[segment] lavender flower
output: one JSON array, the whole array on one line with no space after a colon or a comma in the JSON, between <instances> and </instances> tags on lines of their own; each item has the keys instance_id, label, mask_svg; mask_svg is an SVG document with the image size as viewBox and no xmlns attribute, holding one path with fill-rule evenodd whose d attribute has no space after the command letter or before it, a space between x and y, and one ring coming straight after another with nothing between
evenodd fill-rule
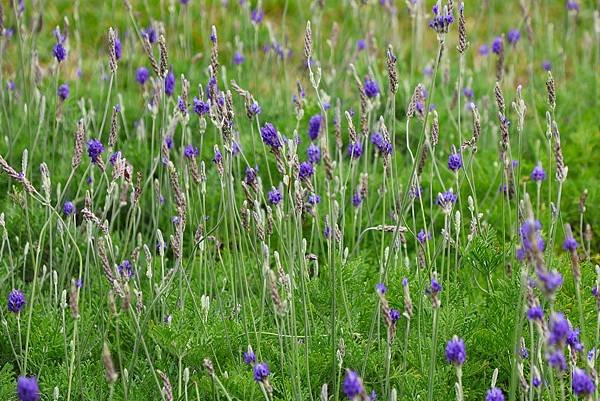
<instances>
[{"instance_id":1,"label":"lavender flower","mask_svg":"<svg viewBox=\"0 0 600 401\"><path fill-rule=\"evenodd\" d=\"M123 260L123 262L119 265L118 266L118 273L123 277L127 278L131 278L134 274L133 266L131 264L129 260Z\"/></svg>"},{"instance_id":2,"label":"lavender flower","mask_svg":"<svg viewBox=\"0 0 600 401\"><path fill-rule=\"evenodd\" d=\"M311 143L308 147L307 150L307 157L309 162L313 164L318 164L321 158L321 152L319 146L316 145Z\"/></svg>"},{"instance_id":3,"label":"lavender flower","mask_svg":"<svg viewBox=\"0 0 600 401\"><path fill-rule=\"evenodd\" d=\"M20 376L17 381L17 395L20 401L36 401L40 400L41 396L37 380L35 376L28 377Z\"/></svg>"},{"instance_id":4,"label":"lavender flower","mask_svg":"<svg viewBox=\"0 0 600 401\"><path fill-rule=\"evenodd\" d=\"M366 41L363 39L358 39L356 43L358 51L361 51L365 49L366 47Z\"/></svg>"},{"instance_id":5,"label":"lavender flower","mask_svg":"<svg viewBox=\"0 0 600 401\"><path fill-rule=\"evenodd\" d=\"M173 72L172 69L170 69L164 79L164 88L165 94L169 97L173 95L175 88L175 82L176 80Z\"/></svg>"},{"instance_id":6,"label":"lavender flower","mask_svg":"<svg viewBox=\"0 0 600 401\"><path fill-rule=\"evenodd\" d=\"M538 164L533 170L530 176L531 179L536 182L540 182L546 179L546 173L542 166Z\"/></svg>"},{"instance_id":7,"label":"lavender flower","mask_svg":"<svg viewBox=\"0 0 600 401\"><path fill-rule=\"evenodd\" d=\"M189 159L190 159L199 155L199 151L198 148L190 144L188 144L184 149L184 156Z\"/></svg>"},{"instance_id":8,"label":"lavender flower","mask_svg":"<svg viewBox=\"0 0 600 401\"><path fill-rule=\"evenodd\" d=\"M67 55L67 51L66 49L61 42L57 42L59 43L56 43L53 49L53 52L54 56L59 63L63 62L66 59Z\"/></svg>"},{"instance_id":9,"label":"lavender flower","mask_svg":"<svg viewBox=\"0 0 600 401\"><path fill-rule=\"evenodd\" d=\"M261 137L264 143L269 146L273 149L277 149L282 147L282 144L280 140L279 135L275 127L271 123L267 123L262 127L260 129L261 133Z\"/></svg>"},{"instance_id":10,"label":"lavender flower","mask_svg":"<svg viewBox=\"0 0 600 401\"><path fill-rule=\"evenodd\" d=\"M100 141L96 139L90 139L88 142L88 155L91 159L92 163L97 163L101 155L104 151L104 147Z\"/></svg>"},{"instance_id":11,"label":"lavender flower","mask_svg":"<svg viewBox=\"0 0 600 401\"><path fill-rule=\"evenodd\" d=\"M397 323L397 321L399 321L401 317L401 312L395 309L391 309L390 312L390 318L393 324Z\"/></svg>"},{"instance_id":12,"label":"lavender flower","mask_svg":"<svg viewBox=\"0 0 600 401\"><path fill-rule=\"evenodd\" d=\"M578 246L577 242L573 237L569 237L564 240L563 247L564 250L573 252L576 251L576 250Z\"/></svg>"},{"instance_id":13,"label":"lavender flower","mask_svg":"<svg viewBox=\"0 0 600 401\"><path fill-rule=\"evenodd\" d=\"M579 13L580 9L580 7L577 1L575 0L567 0L566 3L566 7L568 11L573 12L576 14Z\"/></svg>"},{"instance_id":14,"label":"lavender flower","mask_svg":"<svg viewBox=\"0 0 600 401\"><path fill-rule=\"evenodd\" d=\"M572 376L572 385L573 393L579 396L586 397L590 397L594 393L596 389L596 385L592 377L587 374L584 370L576 367L573 371Z\"/></svg>"},{"instance_id":15,"label":"lavender flower","mask_svg":"<svg viewBox=\"0 0 600 401\"><path fill-rule=\"evenodd\" d=\"M555 293L557 289L563 284L563 279L562 274L556 271L552 271L544 272L540 271L538 274L538 279L542 285L542 289L544 293L550 296Z\"/></svg>"},{"instance_id":16,"label":"lavender flower","mask_svg":"<svg viewBox=\"0 0 600 401\"><path fill-rule=\"evenodd\" d=\"M208 103L201 100L196 97L193 98L193 103L194 111L197 115L202 116L210 112L210 107Z\"/></svg>"},{"instance_id":17,"label":"lavender flower","mask_svg":"<svg viewBox=\"0 0 600 401\"><path fill-rule=\"evenodd\" d=\"M460 154L458 153L451 153L448 158L448 168L453 171L455 172L459 170L462 166L462 159Z\"/></svg>"},{"instance_id":18,"label":"lavender flower","mask_svg":"<svg viewBox=\"0 0 600 401\"><path fill-rule=\"evenodd\" d=\"M355 400L355 398L365 392L364 387L362 381L357 372L348 369L342 387L343 392L349 400Z\"/></svg>"},{"instance_id":19,"label":"lavender flower","mask_svg":"<svg viewBox=\"0 0 600 401\"><path fill-rule=\"evenodd\" d=\"M478 52L478 54L481 56L487 56L489 53L489 47L487 44L483 44L479 47Z\"/></svg>"},{"instance_id":20,"label":"lavender flower","mask_svg":"<svg viewBox=\"0 0 600 401\"><path fill-rule=\"evenodd\" d=\"M9 311L16 314L20 313L23 308L25 307L26 303L25 296L23 292L17 289L13 289L8 295L7 306Z\"/></svg>"},{"instance_id":21,"label":"lavender flower","mask_svg":"<svg viewBox=\"0 0 600 401\"><path fill-rule=\"evenodd\" d=\"M245 56L244 58L243 54L238 51L237 50L234 54L233 59L233 63L236 65L241 65L245 60Z\"/></svg>"},{"instance_id":22,"label":"lavender flower","mask_svg":"<svg viewBox=\"0 0 600 401\"><path fill-rule=\"evenodd\" d=\"M539 306L536 306L538 305L530 307L527 311L527 318L530 320L537 320L541 321L543 318L544 314L543 309Z\"/></svg>"},{"instance_id":23,"label":"lavender flower","mask_svg":"<svg viewBox=\"0 0 600 401\"><path fill-rule=\"evenodd\" d=\"M358 159L362 155L363 149L361 144L357 141L358 142L351 142L348 146L347 151L349 156L353 159Z\"/></svg>"},{"instance_id":24,"label":"lavender flower","mask_svg":"<svg viewBox=\"0 0 600 401\"><path fill-rule=\"evenodd\" d=\"M184 116L187 115L187 106L185 101L180 97L178 97L178 99L177 106L179 110Z\"/></svg>"},{"instance_id":25,"label":"lavender flower","mask_svg":"<svg viewBox=\"0 0 600 401\"><path fill-rule=\"evenodd\" d=\"M267 364L263 362L262 363L256 364L253 369L254 379L257 382L263 382L268 379L268 377L270 373L270 371Z\"/></svg>"},{"instance_id":26,"label":"lavender flower","mask_svg":"<svg viewBox=\"0 0 600 401\"><path fill-rule=\"evenodd\" d=\"M416 237L419 243L424 244L427 240L431 238L431 236L429 232L427 232L423 229L421 229L417 235Z\"/></svg>"},{"instance_id":27,"label":"lavender flower","mask_svg":"<svg viewBox=\"0 0 600 401\"><path fill-rule=\"evenodd\" d=\"M246 184L251 185L255 180L257 176L258 167L254 168L250 167L247 167L245 171L245 176L244 180Z\"/></svg>"},{"instance_id":28,"label":"lavender flower","mask_svg":"<svg viewBox=\"0 0 600 401\"><path fill-rule=\"evenodd\" d=\"M254 364L256 361L256 357L254 352L250 349L248 351L243 353L243 359L245 364L250 365Z\"/></svg>"},{"instance_id":29,"label":"lavender flower","mask_svg":"<svg viewBox=\"0 0 600 401\"><path fill-rule=\"evenodd\" d=\"M583 351L583 344L581 343L579 338L580 334L580 329L578 328L574 328L576 329L569 329L569 331L566 338L566 342L569 347L574 351L579 352Z\"/></svg>"},{"instance_id":30,"label":"lavender flower","mask_svg":"<svg viewBox=\"0 0 600 401\"><path fill-rule=\"evenodd\" d=\"M360 193L358 192L357 192L353 195L352 199L352 203L355 208L359 208L362 203L363 199Z\"/></svg>"},{"instance_id":31,"label":"lavender flower","mask_svg":"<svg viewBox=\"0 0 600 401\"><path fill-rule=\"evenodd\" d=\"M143 67L139 67L136 71L136 80L140 85L144 85L147 81L149 78L149 72L147 68Z\"/></svg>"},{"instance_id":32,"label":"lavender flower","mask_svg":"<svg viewBox=\"0 0 600 401\"><path fill-rule=\"evenodd\" d=\"M375 145L375 146L381 154L385 156L391 154L393 148L391 143L383 137L380 133L376 132L372 134L371 139L371 143Z\"/></svg>"},{"instance_id":33,"label":"lavender flower","mask_svg":"<svg viewBox=\"0 0 600 401\"><path fill-rule=\"evenodd\" d=\"M429 21L428 26L432 29L439 34L447 33L450 25L454 22L453 16L449 11L447 5L442 8L440 0L432 8L433 18Z\"/></svg>"},{"instance_id":34,"label":"lavender flower","mask_svg":"<svg viewBox=\"0 0 600 401\"><path fill-rule=\"evenodd\" d=\"M116 33L115 34L114 48L116 60L120 60L122 56L122 45L120 39Z\"/></svg>"},{"instance_id":35,"label":"lavender flower","mask_svg":"<svg viewBox=\"0 0 600 401\"><path fill-rule=\"evenodd\" d=\"M511 45L515 46L520 39L521 35L519 30L517 29L512 29L508 32L507 36L507 40Z\"/></svg>"},{"instance_id":36,"label":"lavender flower","mask_svg":"<svg viewBox=\"0 0 600 401\"><path fill-rule=\"evenodd\" d=\"M501 36L497 36L493 41L492 46L492 50L495 54L500 55L503 50L503 40Z\"/></svg>"},{"instance_id":37,"label":"lavender flower","mask_svg":"<svg viewBox=\"0 0 600 401\"><path fill-rule=\"evenodd\" d=\"M321 126L323 121L323 119L322 115L318 114L312 116L309 121L308 135L311 140L316 140L321 130Z\"/></svg>"},{"instance_id":38,"label":"lavender flower","mask_svg":"<svg viewBox=\"0 0 600 401\"><path fill-rule=\"evenodd\" d=\"M156 30L151 26L149 27L141 30L142 37L147 38L149 42L151 44L156 42L158 38Z\"/></svg>"},{"instance_id":39,"label":"lavender flower","mask_svg":"<svg viewBox=\"0 0 600 401\"><path fill-rule=\"evenodd\" d=\"M272 190L268 192L268 202L272 205L278 205L283 199L283 197L281 193L278 189L274 188Z\"/></svg>"},{"instance_id":40,"label":"lavender flower","mask_svg":"<svg viewBox=\"0 0 600 401\"><path fill-rule=\"evenodd\" d=\"M70 90L68 84L65 83L60 85L57 90L57 96L63 101L64 101L68 98Z\"/></svg>"},{"instance_id":41,"label":"lavender flower","mask_svg":"<svg viewBox=\"0 0 600 401\"><path fill-rule=\"evenodd\" d=\"M379 87L376 81L367 76L364 81L364 88L366 96L370 98L375 98L379 93Z\"/></svg>"},{"instance_id":42,"label":"lavender flower","mask_svg":"<svg viewBox=\"0 0 600 401\"><path fill-rule=\"evenodd\" d=\"M299 177L304 180L310 179L314 173L314 169L312 163L306 161L299 164Z\"/></svg>"},{"instance_id":43,"label":"lavender flower","mask_svg":"<svg viewBox=\"0 0 600 401\"><path fill-rule=\"evenodd\" d=\"M264 12L263 10L259 8L260 9L255 9L251 11L251 20L254 24L258 25L259 24L263 21L264 17Z\"/></svg>"},{"instance_id":44,"label":"lavender flower","mask_svg":"<svg viewBox=\"0 0 600 401\"><path fill-rule=\"evenodd\" d=\"M552 70L552 65L550 61L548 60L544 60L542 64L542 67L544 71L548 72Z\"/></svg>"},{"instance_id":45,"label":"lavender flower","mask_svg":"<svg viewBox=\"0 0 600 401\"><path fill-rule=\"evenodd\" d=\"M554 368L560 371L562 371L566 370L566 363L563 351L561 350L557 350L548 356L548 363Z\"/></svg>"},{"instance_id":46,"label":"lavender flower","mask_svg":"<svg viewBox=\"0 0 600 401\"><path fill-rule=\"evenodd\" d=\"M455 195L451 189L443 193L438 194L436 198L436 204L444 208L445 208L452 205L452 204L456 203L457 199L456 195Z\"/></svg>"},{"instance_id":47,"label":"lavender flower","mask_svg":"<svg viewBox=\"0 0 600 401\"><path fill-rule=\"evenodd\" d=\"M75 210L75 207L72 201L66 201L63 205L63 213L68 216L74 214Z\"/></svg>"},{"instance_id":48,"label":"lavender flower","mask_svg":"<svg viewBox=\"0 0 600 401\"><path fill-rule=\"evenodd\" d=\"M375 285L375 289L377 293L377 294L381 296L387 292L387 289L384 283L378 283Z\"/></svg>"},{"instance_id":49,"label":"lavender flower","mask_svg":"<svg viewBox=\"0 0 600 401\"><path fill-rule=\"evenodd\" d=\"M249 107L249 110L251 114L252 117L261 113L261 108L258 102L254 101Z\"/></svg>"},{"instance_id":50,"label":"lavender flower","mask_svg":"<svg viewBox=\"0 0 600 401\"><path fill-rule=\"evenodd\" d=\"M465 345L463 340L456 336L454 336L447 344L445 350L445 356L447 361L452 364L456 366L461 366L464 364L466 357L466 350Z\"/></svg>"},{"instance_id":51,"label":"lavender flower","mask_svg":"<svg viewBox=\"0 0 600 401\"><path fill-rule=\"evenodd\" d=\"M489 390L488 389L486 396L485 401L504 401L505 399L504 395L501 389L495 387Z\"/></svg>"},{"instance_id":52,"label":"lavender flower","mask_svg":"<svg viewBox=\"0 0 600 401\"><path fill-rule=\"evenodd\" d=\"M308 196L308 204L313 205L313 206L319 204L320 202L320 196L316 194L312 194Z\"/></svg>"}]
</instances>

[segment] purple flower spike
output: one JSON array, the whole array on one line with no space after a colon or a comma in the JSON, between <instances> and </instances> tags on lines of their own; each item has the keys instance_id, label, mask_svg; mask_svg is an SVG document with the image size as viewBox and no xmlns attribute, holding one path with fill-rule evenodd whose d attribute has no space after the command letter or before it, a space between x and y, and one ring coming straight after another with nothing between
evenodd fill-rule
<instances>
[{"instance_id":1,"label":"purple flower spike","mask_svg":"<svg viewBox=\"0 0 600 401\"><path fill-rule=\"evenodd\" d=\"M144 85L147 81L149 78L149 72L147 68L143 67L139 67L136 71L136 80L140 85Z\"/></svg>"},{"instance_id":2,"label":"purple flower spike","mask_svg":"<svg viewBox=\"0 0 600 401\"><path fill-rule=\"evenodd\" d=\"M364 394L365 390L362 381L357 372L348 369L342 387L343 392L349 400L355 400L358 395Z\"/></svg>"},{"instance_id":3,"label":"purple flower spike","mask_svg":"<svg viewBox=\"0 0 600 401\"><path fill-rule=\"evenodd\" d=\"M593 380L591 376L586 373L583 369L578 368L574 368L572 375L572 388L574 393L578 396L585 397L589 397L594 393L596 389L596 385Z\"/></svg>"},{"instance_id":4,"label":"purple flower spike","mask_svg":"<svg viewBox=\"0 0 600 401\"><path fill-rule=\"evenodd\" d=\"M25 296L23 292L17 289L13 289L8 295L7 306L9 311L16 314L20 313L23 308L25 307L26 303Z\"/></svg>"},{"instance_id":5,"label":"purple flower spike","mask_svg":"<svg viewBox=\"0 0 600 401\"><path fill-rule=\"evenodd\" d=\"M278 189L274 188L272 190L268 192L268 202L272 205L278 205L283 199L283 197L281 193Z\"/></svg>"},{"instance_id":6,"label":"purple flower spike","mask_svg":"<svg viewBox=\"0 0 600 401\"><path fill-rule=\"evenodd\" d=\"M488 389L486 396L485 401L505 401L505 398L503 393L501 389L495 387L489 390Z\"/></svg>"},{"instance_id":7,"label":"purple flower spike","mask_svg":"<svg viewBox=\"0 0 600 401\"><path fill-rule=\"evenodd\" d=\"M33 377L20 376L17 381L17 395L20 401L36 401L40 400L41 396L39 388L36 377L32 376Z\"/></svg>"},{"instance_id":8,"label":"purple flower spike","mask_svg":"<svg viewBox=\"0 0 600 401\"><path fill-rule=\"evenodd\" d=\"M459 366L463 365L466 359L466 350L465 345L463 340L456 336L455 336L446 344L445 354L446 360L450 363L454 364L455 366Z\"/></svg>"},{"instance_id":9,"label":"purple flower spike","mask_svg":"<svg viewBox=\"0 0 600 401\"><path fill-rule=\"evenodd\" d=\"M253 369L254 379L257 382L263 382L268 379L268 377L270 373L270 371L267 364L263 362L262 363L256 364Z\"/></svg>"}]
</instances>

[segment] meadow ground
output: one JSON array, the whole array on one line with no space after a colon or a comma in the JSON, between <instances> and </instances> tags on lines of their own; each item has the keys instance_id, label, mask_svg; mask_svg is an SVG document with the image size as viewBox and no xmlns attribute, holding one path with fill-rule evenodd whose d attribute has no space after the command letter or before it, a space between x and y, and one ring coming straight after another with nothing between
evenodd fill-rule
<instances>
[{"instance_id":1,"label":"meadow ground","mask_svg":"<svg viewBox=\"0 0 600 401\"><path fill-rule=\"evenodd\" d=\"M429 0L251 1L148 0L76 1L13 0L1 3L0 116L0 294L7 304L0 309L0 400L374 400L598 400L597 348L600 344L599 243L594 232L600 223L600 93L600 4L592 0L527 0L435 3Z\"/></svg>"}]
</instances>

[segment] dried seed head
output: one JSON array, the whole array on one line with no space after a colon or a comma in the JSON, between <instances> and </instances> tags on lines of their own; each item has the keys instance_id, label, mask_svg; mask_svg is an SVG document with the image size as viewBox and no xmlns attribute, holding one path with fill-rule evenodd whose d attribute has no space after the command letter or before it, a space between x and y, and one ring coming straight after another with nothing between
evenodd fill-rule
<instances>
[{"instance_id":1,"label":"dried seed head","mask_svg":"<svg viewBox=\"0 0 600 401\"><path fill-rule=\"evenodd\" d=\"M117 59L115 45L116 47L116 34L113 28L109 27L108 35L109 57L109 66L112 74L115 74L117 70Z\"/></svg>"},{"instance_id":2,"label":"dried seed head","mask_svg":"<svg viewBox=\"0 0 600 401\"><path fill-rule=\"evenodd\" d=\"M166 39L162 33L159 38L159 50L160 60L159 71L158 76L164 79L168 72L168 54L167 50Z\"/></svg>"},{"instance_id":3,"label":"dried seed head","mask_svg":"<svg viewBox=\"0 0 600 401\"><path fill-rule=\"evenodd\" d=\"M104 342L102 353L102 358L103 364L105 369L106 379L109 384L114 384L118 378L118 374L115 369L110 351L108 344Z\"/></svg>"},{"instance_id":4,"label":"dried seed head","mask_svg":"<svg viewBox=\"0 0 600 401\"><path fill-rule=\"evenodd\" d=\"M81 164L82 160L82 156L84 151L85 131L85 127L83 119L80 119L77 123L77 129L76 127L75 137L74 152L72 160L72 168L77 168Z\"/></svg>"},{"instance_id":5,"label":"dried seed head","mask_svg":"<svg viewBox=\"0 0 600 401\"><path fill-rule=\"evenodd\" d=\"M459 6L458 35L459 37L458 42L457 49L459 53L463 54L468 47L469 44L467 39L466 28L466 23L464 15L464 4L462 1Z\"/></svg>"},{"instance_id":6,"label":"dried seed head","mask_svg":"<svg viewBox=\"0 0 600 401\"><path fill-rule=\"evenodd\" d=\"M310 20L307 23L305 31L304 42L304 53L308 64L310 65L310 58L311 60L313 50L312 35Z\"/></svg>"},{"instance_id":7,"label":"dried seed head","mask_svg":"<svg viewBox=\"0 0 600 401\"><path fill-rule=\"evenodd\" d=\"M393 95L398 91L398 77L396 67L397 57L393 53L393 49L391 43L388 47L386 54L387 69L388 73L388 78L390 86L390 91Z\"/></svg>"},{"instance_id":8,"label":"dried seed head","mask_svg":"<svg viewBox=\"0 0 600 401\"><path fill-rule=\"evenodd\" d=\"M548 103L551 109L551 110L555 110L556 104L556 99L555 84L551 71L548 71L548 78L546 82L547 93L548 97Z\"/></svg>"}]
</instances>

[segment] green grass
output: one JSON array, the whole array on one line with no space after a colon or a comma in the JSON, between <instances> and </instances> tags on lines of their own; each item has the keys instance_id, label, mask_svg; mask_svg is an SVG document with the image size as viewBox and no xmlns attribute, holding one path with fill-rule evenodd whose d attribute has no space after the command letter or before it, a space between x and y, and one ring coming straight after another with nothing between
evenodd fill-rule
<instances>
[{"instance_id":1,"label":"green grass","mask_svg":"<svg viewBox=\"0 0 600 401\"><path fill-rule=\"evenodd\" d=\"M569 365L595 370L586 353L598 345L598 308L590 289L597 283L598 239L583 239L579 223L598 226L600 125L598 87L600 39L594 31L593 2L582 2L579 15L567 15L563 1L536 2L526 14L517 1L465 5L469 46L460 69L456 24L451 25L434 85L423 69L434 66L439 42L427 25L428 16L412 17L403 1L394 14L375 2L327 1L324 8L307 1L264 1L265 21L255 27L239 2L193 1L186 8L175 1L138 1L130 14L121 0L101 3L56 1L29 3L18 20L12 7L5 7L5 28L21 26L22 34L0 37L4 54L1 63L0 155L17 171L22 171L39 193L27 193L22 184L0 173L0 211L4 216L0 246L0 295L6 298L13 287L24 291L28 304L18 316L3 307L0 343L0 399L16 400L16 378L22 375L38 377L43 400L135 400L166 399L159 371L168 376L175 400L233 399L318 400L325 383L330 401L345 398L340 388L347 369L358 371L367 390L388 401L394 388L399 400L455 400L456 371L444 358L444 344L456 334L465 340L468 358L462 369L463 400L485 399L495 369L507 400L554 400L573 399L568 371L563 386L545 361L551 346L525 321L526 277L536 278L533 263L518 262L514 254L521 241L517 230L527 215L525 192L529 196L548 248L542 257L546 268L561 271L565 281L554 298L532 289L547 315L560 310L581 333L585 349ZM497 190L506 182L499 154L500 131L494 95L496 55L478 56L478 47L515 27L523 37L514 47L505 42L506 60L501 84L511 125L508 161L519 160L514 172L515 197L509 199ZM194 115L192 98L205 91L210 74L212 24L218 29L219 89L233 92L233 132L242 153L230 156L231 142L215 119ZM153 22L162 21L172 68L177 80L174 96L159 99L155 115L148 106L154 87L159 95L165 87L153 72L136 31ZM407 111L416 84L422 83L439 116L440 142L427 157L419 183L423 187L422 202L411 197L412 174L423 139L431 133L432 112L408 120ZM294 163L306 160L308 120L322 111L319 99L332 105L318 143L331 154L333 179L327 179L325 159L320 161L312 180L295 182ZM559 129L568 176L562 189L558 220L551 217L559 196L554 154L548 154L546 73L541 66L550 59L558 102L552 116ZM452 148L472 136L472 115L461 90L470 87L482 121L477 150L463 149L464 168L456 175L445 165ZM385 282L389 307L405 311L402 279L407 277L414 313L397 321L386 367L387 329L375 283ZM84 154L81 166L71 167L77 120L84 119L87 139L99 138L104 145L105 174ZM171 218L182 215L160 146L168 134L174 138L169 154L186 202L181 258L172 242L178 230ZM368 74L378 82L381 93L367 111L369 138L360 134L360 96L349 65L353 64L361 80ZM262 144L259 128L270 121L286 138L301 137L297 152L285 143L283 175L273 154ZM132 167L133 177L114 179L108 146L112 108L120 104L117 149ZM250 347L269 366L272 395L263 392L241 355ZM379 131L382 117L394 147L386 172L370 141L370 132ZM572 272L570 255L562 250L565 223L572 224L583 276L578 292ZM118 30L123 49L111 90L107 35L109 26ZM447 219L452 242L442 240L446 217L435 203L437 194L452 187L460 199ZM517 360L529 382L534 362L549 383L542 392L529 392L519 386ZM54 26L63 29L68 18L68 59L58 66L52 55ZM351 133L343 111L350 111L365 152L353 163L345 154ZM206 182L197 184L183 150L188 143L200 148L195 161L206 163ZM434 308L425 291L435 271L442 286L435 336L432 327ZM300 214L294 200L296 187L321 196L321 204ZM385 55L388 43L394 45L399 92L390 94ZM244 98L233 91L232 80L251 93L263 110L256 118L247 119ZM312 74L321 80L313 86L304 60L303 35L308 18L312 28ZM241 184L247 166L258 166L260 182L248 201ZM177 98L182 95L181 73L190 81L188 117L178 122ZM96 216L109 222L108 235L82 217L87 197ZM520 84L527 109L521 133L513 105ZM472 219L467 200L470 195L483 215L473 238L468 237ZM536 184L528 176L539 161L549 175L540 187L539 210ZM352 197L361 186L361 174L368 176L368 192L359 209L352 206ZM107 343L118 380L109 382L101 350ZM109 282L104 275L100 240L104 242L116 282ZM283 189L283 204L267 207L267 193L275 185ZM342 149L335 146L334 111L339 97ZM46 201L39 164L48 165L52 184ZM135 69L146 66L153 80L141 87L135 80ZM127 281L115 268L130 259L136 274ZM533 357L521 361L516 353L522 335ZM56 95L57 84L69 83L70 95L63 104ZM73 200L78 213L67 218L61 211L64 200ZM414 238L425 225L433 237L422 246ZM291 98L298 94L297 81L306 93L299 113ZM213 160L215 144L223 154L223 178ZM378 225L407 228L403 235L377 230ZM288 58L263 45L281 43ZM242 66L232 64L235 50L246 56ZM531 338L544 345L538 356L532 352ZM578 199L587 188L586 211L582 213ZM163 255L156 246L161 237L169 244ZM357 51L356 40L367 39L367 50ZM71 280L83 279L82 289L72 289ZM214 377L205 367L207 357L213 363ZM76 299L80 316L74 318L71 308ZM332 41L334 21L338 25L337 41ZM21 168L24 149L28 150L27 165ZM272 295L282 298L280 311ZM422 11L431 14L429 1ZM14 80L15 90L4 89Z\"/></svg>"}]
</instances>

